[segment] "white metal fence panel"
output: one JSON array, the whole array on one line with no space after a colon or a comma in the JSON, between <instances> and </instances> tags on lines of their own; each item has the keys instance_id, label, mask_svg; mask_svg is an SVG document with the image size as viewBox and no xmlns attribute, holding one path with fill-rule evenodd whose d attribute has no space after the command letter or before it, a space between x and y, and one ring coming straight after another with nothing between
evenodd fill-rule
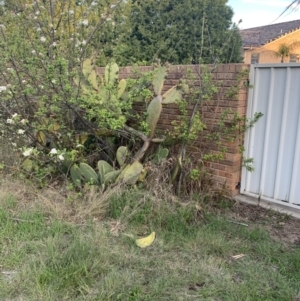
<instances>
[{"instance_id":1,"label":"white metal fence panel","mask_svg":"<svg viewBox=\"0 0 300 301\"><path fill-rule=\"evenodd\" d=\"M300 64L276 64L268 65L259 64L251 66L250 77L250 84L254 86L249 91L247 114L247 118L253 118L255 112L260 112L264 114L255 125L245 134L245 157L250 158L254 158L254 171L250 172L243 168L242 174L241 193L263 198L269 201L280 202L286 202L290 205L300 205Z\"/></svg>"}]
</instances>

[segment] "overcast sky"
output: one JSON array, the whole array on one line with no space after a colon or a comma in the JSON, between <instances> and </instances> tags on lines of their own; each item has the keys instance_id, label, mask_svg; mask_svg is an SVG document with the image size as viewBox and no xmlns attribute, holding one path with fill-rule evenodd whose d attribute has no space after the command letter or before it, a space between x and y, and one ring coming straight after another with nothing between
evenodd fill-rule
<instances>
[{"instance_id":1,"label":"overcast sky","mask_svg":"<svg viewBox=\"0 0 300 301\"><path fill-rule=\"evenodd\" d=\"M228 5L232 7L234 11L233 21L237 23L241 19L244 21L238 26L242 29L260 26L271 24L284 10L293 0L228 0ZM300 19L300 9L298 8L297 10L290 12L290 11L286 13L273 23L277 23Z\"/></svg>"}]
</instances>

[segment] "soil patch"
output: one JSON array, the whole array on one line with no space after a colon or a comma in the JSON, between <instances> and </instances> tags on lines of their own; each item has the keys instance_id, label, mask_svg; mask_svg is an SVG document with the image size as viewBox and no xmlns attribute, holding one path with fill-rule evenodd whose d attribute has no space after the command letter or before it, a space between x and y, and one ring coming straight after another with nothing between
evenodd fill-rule
<instances>
[{"instance_id":1,"label":"soil patch","mask_svg":"<svg viewBox=\"0 0 300 301\"><path fill-rule=\"evenodd\" d=\"M227 213L230 219L234 221L244 223L250 226L254 226L260 224L264 226L270 233L271 237L286 244L291 245L295 247L300 247L300 219L295 218L289 215L276 212L272 210L263 208L257 205L252 205L239 202L235 202L228 213Z\"/></svg>"}]
</instances>

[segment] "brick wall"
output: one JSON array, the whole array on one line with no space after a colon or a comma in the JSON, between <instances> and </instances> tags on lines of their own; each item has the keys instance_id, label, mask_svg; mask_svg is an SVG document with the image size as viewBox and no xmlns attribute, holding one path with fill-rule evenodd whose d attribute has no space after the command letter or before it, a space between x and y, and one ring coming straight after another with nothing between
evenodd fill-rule
<instances>
[{"instance_id":1,"label":"brick wall","mask_svg":"<svg viewBox=\"0 0 300 301\"><path fill-rule=\"evenodd\" d=\"M249 70L250 66L243 64L224 64L217 67L213 73L213 77L221 86L220 93L214 96L212 100L202 105L201 110L203 120L207 127L206 131L212 130L216 125L223 111L231 108L232 114L235 112L245 116L247 103L247 89L243 88L242 83L238 81L238 76L243 69ZM234 195L239 192L239 185L241 174L241 155L239 151L239 144L242 141L230 142L225 141L221 144L227 148L224 160L211 162L205 162L206 167L211 171L216 186L223 187L223 185ZM167 90L178 83L178 80L182 78L188 69L197 79L201 73L201 67L197 65L172 65L165 81L164 90ZM158 125L158 130L168 130L172 131L173 127L171 123L175 119L181 114L176 104L169 104L164 106ZM203 133L189 151L192 156L196 159L201 157L200 152L204 150L207 153L218 153L218 148L214 145L209 143L203 138L205 133ZM120 68L119 78L127 78L133 76L133 69L129 67ZM225 92L232 87L240 85L238 93L234 96L230 98L226 97ZM144 67L140 67L140 71L145 72L155 69L149 66ZM135 110L144 110L145 106L142 104L137 104ZM100 74L104 74L104 68L97 68ZM192 113L193 105L188 106L188 112ZM199 83L199 78L195 82L195 84ZM242 82L248 79L245 77Z\"/></svg>"}]
</instances>

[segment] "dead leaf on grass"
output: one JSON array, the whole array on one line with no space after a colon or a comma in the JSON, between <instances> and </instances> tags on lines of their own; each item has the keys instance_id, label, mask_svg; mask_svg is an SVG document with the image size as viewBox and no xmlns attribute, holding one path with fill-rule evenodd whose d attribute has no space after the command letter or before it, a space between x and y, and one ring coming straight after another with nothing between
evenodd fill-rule
<instances>
[{"instance_id":1,"label":"dead leaf on grass","mask_svg":"<svg viewBox=\"0 0 300 301\"><path fill-rule=\"evenodd\" d=\"M246 256L245 254L239 254L237 255L231 256L231 258L237 260L242 258Z\"/></svg>"}]
</instances>

